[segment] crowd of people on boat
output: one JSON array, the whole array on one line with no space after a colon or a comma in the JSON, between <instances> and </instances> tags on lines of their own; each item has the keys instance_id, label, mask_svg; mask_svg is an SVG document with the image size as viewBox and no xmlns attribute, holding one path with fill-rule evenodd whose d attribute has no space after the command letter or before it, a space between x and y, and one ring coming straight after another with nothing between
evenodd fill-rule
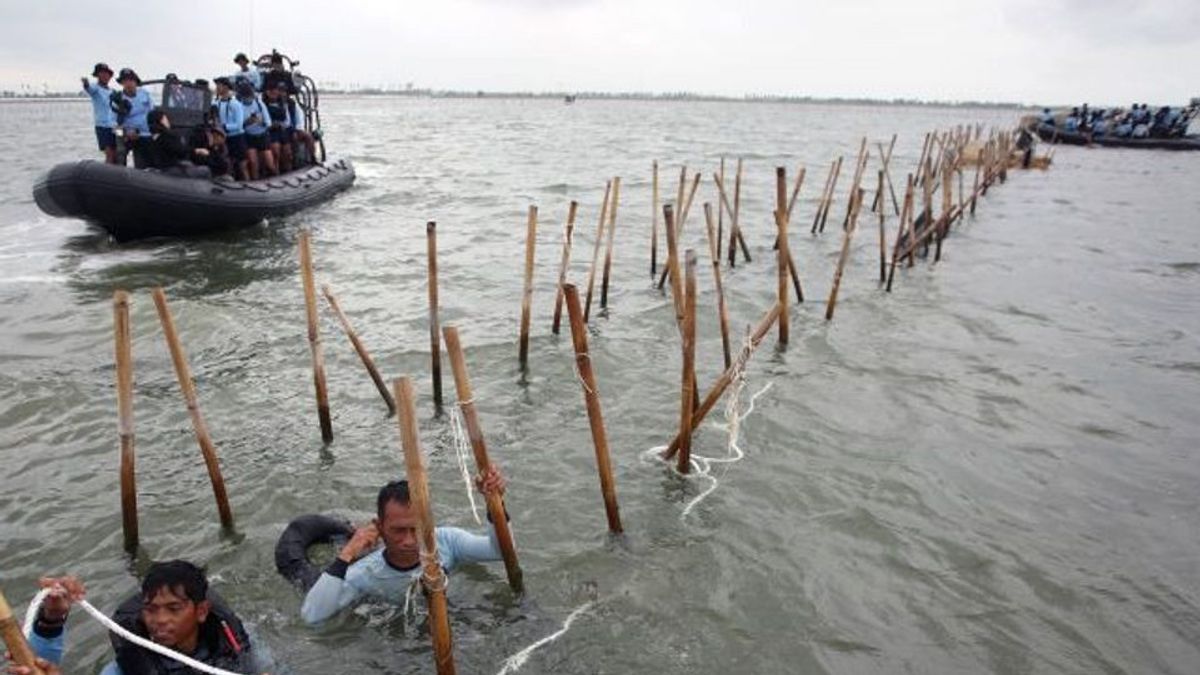
<instances>
[{"instance_id":1,"label":"crowd of people on boat","mask_svg":"<svg viewBox=\"0 0 1200 675\"><path fill-rule=\"evenodd\" d=\"M184 559L151 564L137 589L114 610L111 620L130 635L151 642L155 649L136 644L127 636L112 634L114 657L102 670L100 675L136 675L195 672L179 662L172 652L227 671L255 675L279 670L266 644L241 622L236 613L210 586L205 570ZM404 606L423 572L423 554L418 534L419 519L406 479L386 483L376 495L376 518L357 529L307 591L299 614L307 625L321 624L363 599ZM42 675L61 675L61 664L66 650L67 624L72 607L86 599L87 590L78 577L46 575L38 585L48 593L35 614L28 640ZM453 527L439 526L435 528L439 566L447 573L467 564L502 560L494 527L484 535ZM475 479L476 488L486 497L503 497L507 482L494 464ZM39 675L32 667L12 664L7 671L10 675Z\"/></svg>"},{"instance_id":2,"label":"crowd of people on boat","mask_svg":"<svg viewBox=\"0 0 1200 675\"><path fill-rule=\"evenodd\" d=\"M1131 105L1128 110L1120 108L1108 109L1090 109L1087 103L1071 109L1062 121L1062 131L1089 134L1093 137L1113 136L1119 138L1143 139L1148 138L1178 138L1185 135L1190 121L1198 113L1197 104L1194 99L1188 106L1162 106L1152 113L1145 103ZM1058 117L1048 108L1044 108L1039 121L1044 125L1058 128Z\"/></svg>"},{"instance_id":3,"label":"crowd of people on boat","mask_svg":"<svg viewBox=\"0 0 1200 675\"><path fill-rule=\"evenodd\" d=\"M91 99L97 144L107 163L125 165L131 153L134 167L190 172L196 167L214 177L229 176L239 180L256 180L284 173L316 162L315 137L307 128L296 82L279 52L272 53L264 69L252 64L243 52L233 58L238 67L231 75L215 77L211 84L202 78L187 82L170 73L164 79L163 106L157 105L134 69L126 67L116 73L105 63L97 63L92 70L93 81L82 77L83 89ZM203 121L190 126L186 135L172 126L171 114L183 115L199 110ZM212 105L202 109L209 99Z\"/></svg>"}]
</instances>

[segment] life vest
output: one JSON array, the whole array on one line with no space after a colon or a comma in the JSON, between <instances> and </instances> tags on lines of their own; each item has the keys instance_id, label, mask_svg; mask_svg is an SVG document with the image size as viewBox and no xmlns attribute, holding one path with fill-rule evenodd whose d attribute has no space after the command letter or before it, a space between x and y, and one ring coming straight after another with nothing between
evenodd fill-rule
<instances>
[{"instance_id":1,"label":"life vest","mask_svg":"<svg viewBox=\"0 0 1200 675\"><path fill-rule=\"evenodd\" d=\"M257 675L261 671L257 669L251 650L250 640L242 623L218 594L210 590L207 597L210 604L209 614L199 628L199 639L196 653L190 656L205 663L230 671ZM111 638L117 663L124 675L183 675L196 672L181 663L145 649L112 634ZM148 637L148 630L141 617L142 597L139 592L122 603L111 617L118 625L142 637ZM226 626L232 638L226 633Z\"/></svg>"}]
</instances>

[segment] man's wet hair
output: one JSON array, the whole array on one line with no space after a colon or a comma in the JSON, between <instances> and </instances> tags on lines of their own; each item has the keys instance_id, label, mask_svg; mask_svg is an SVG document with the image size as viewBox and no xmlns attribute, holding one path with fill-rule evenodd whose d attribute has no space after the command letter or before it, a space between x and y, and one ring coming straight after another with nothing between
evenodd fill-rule
<instances>
[{"instance_id":1,"label":"man's wet hair","mask_svg":"<svg viewBox=\"0 0 1200 675\"><path fill-rule=\"evenodd\" d=\"M406 506L411 503L408 481L406 480L391 481L381 488L378 494L377 501L377 517L382 520L384 516L386 505L390 502L394 502Z\"/></svg>"},{"instance_id":2,"label":"man's wet hair","mask_svg":"<svg viewBox=\"0 0 1200 675\"><path fill-rule=\"evenodd\" d=\"M208 584L204 570L190 562L181 560L152 563L141 585L143 600L150 600L164 588L173 594L182 596L198 604L207 598Z\"/></svg>"}]
</instances>

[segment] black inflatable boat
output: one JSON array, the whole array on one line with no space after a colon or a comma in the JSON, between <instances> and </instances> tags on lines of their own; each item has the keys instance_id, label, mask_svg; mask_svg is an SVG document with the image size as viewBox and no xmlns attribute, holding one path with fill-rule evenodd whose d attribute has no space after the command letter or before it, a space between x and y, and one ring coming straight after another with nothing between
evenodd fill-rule
<instances>
[{"instance_id":1,"label":"black inflatable boat","mask_svg":"<svg viewBox=\"0 0 1200 675\"><path fill-rule=\"evenodd\" d=\"M1110 135L1094 136L1088 133L1067 131L1047 124L1039 124L1033 129L1042 140L1049 143L1060 143L1070 145L1169 150L1200 150L1200 136L1192 135L1168 138L1137 138L1119 137Z\"/></svg>"},{"instance_id":2,"label":"black inflatable boat","mask_svg":"<svg viewBox=\"0 0 1200 675\"><path fill-rule=\"evenodd\" d=\"M162 236L188 236L257 224L263 220L296 212L327 200L354 183L355 171L347 159L338 159L268 179L250 182L194 177L87 161L59 164L37 180L32 191L38 206L48 215L88 220L106 229L119 241Z\"/></svg>"}]
</instances>

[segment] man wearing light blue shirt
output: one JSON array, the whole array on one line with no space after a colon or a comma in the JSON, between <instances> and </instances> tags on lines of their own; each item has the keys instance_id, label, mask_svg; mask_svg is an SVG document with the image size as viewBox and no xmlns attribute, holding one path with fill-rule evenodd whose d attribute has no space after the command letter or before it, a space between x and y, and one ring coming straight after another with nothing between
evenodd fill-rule
<instances>
[{"instance_id":1,"label":"man wearing light blue shirt","mask_svg":"<svg viewBox=\"0 0 1200 675\"><path fill-rule=\"evenodd\" d=\"M271 121L271 114L248 81L237 82L237 97L244 110L247 152L250 180L257 180L261 177L277 175L276 164L271 151L268 132Z\"/></svg>"},{"instance_id":2,"label":"man wearing light blue shirt","mask_svg":"<svg viewBox=\"0 0 1200 675\"><path fill-rule=\"evenodd\" d=\"M151 136L147 117L154 105L149 93L140 87L141 81L136 72L129 68L123 68L118 77L118 82L122 88L118 104L120 108L117 114L118 125L123 129L126 147L132 146L134 153L134 164L136 168L146 168L149 163Z\"/></svg>"},{"instance_id":3,"label":"man wearing light blue shirt","mask_svg":"<svg viewBox=\"0 0 1200 675\"><path fill-rule=\"evenodd\" d=\"M417 533L418 517L410 502L407 480L386 484L377 496L377 518L370 524L359 528L307 593L301 609L302 618L306 623L315 624L325 621L363 597L394 603L403 603L409 587L422 575L419 539ZM463 564L501 560L501 555L494 528L489 528L488 535L476 534L455 527L436 527L435 532L440 566L448 572ZM505 481L494 466L476 482L483 494L503 494ZM370 551L382 539L383 548Z\"/></svg>"},{"instance_id":4,"label":"man wearing light blue shirt","mask_svg":"<svg viewBox=\"0 0 1200 675\"><path fill-rule=\"evenodd\" d=\"M227 77L218 77L213 80L216 87L216 97L211 105L216 122L224 132L226 137L225 145L235 169L235 176L244 181L248 178L247 143L245 133L245 107L232 95L231 80Z\"/></svg>"},{"instance_id":5,"label":"man wearing light blue shirt","mask_svg":"<svg viewBox=\"0 0 1200 675\"><path fill-rule=\"evenodd\" d=\"M263 84L263 76L261 71L257 67L251 68L249 65L249 60L244 53L239 53L234 57L234 62L238 65L239 69L230 76L235 85L239 79L244 79L250 82L256 91L261 91Z\"/></svg>"},{"instance_id":6,"label":"man wearing light blue shirt","mask_svg":"<svg viewBox=\"0 0 1200 675\"><path fill-rule=\"evenodd\" d=\"M117 163L115 126L116 128L116 115L112 108L111 101L112 91L108 85L114 73L108 65L102 62L95 65L92 74L96 79L96 83L90 83L86 77L81 78L83 88L90 98L93 106L93 112L95 132L99 148L104 154L106 163L113 164Z\"/></svg>"}]
</instances>

